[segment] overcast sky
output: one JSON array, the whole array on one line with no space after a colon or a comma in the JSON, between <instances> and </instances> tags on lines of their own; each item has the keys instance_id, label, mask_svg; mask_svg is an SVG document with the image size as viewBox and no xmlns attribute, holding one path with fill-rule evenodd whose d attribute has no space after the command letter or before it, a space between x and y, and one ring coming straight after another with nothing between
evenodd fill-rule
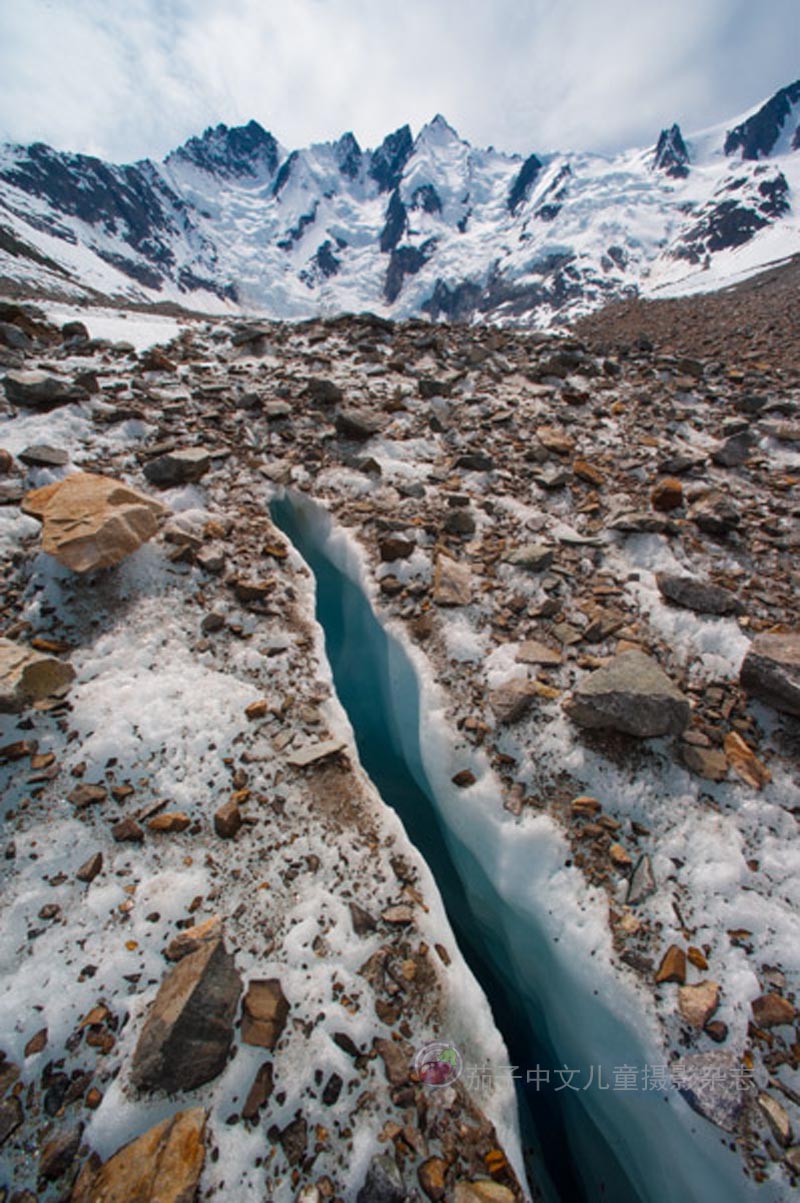
<instances>
[{"instance_id":1,"label":"overcast sky","mask_svg":"<svg viewBox=\"0 0 800 1203\"><path fill-rule=\"evenodd\" d=\"M121 161L160 156L212 123L239 124L256 117L286 148L334 138L350 128L364 147L376 145L386 133L409 121L414 131L439 111L473 144L520 152L575 149L608 151L652 143L662 126L677 119L686 133L731 118L800 76L800 0L117 0L0 0L0 139L24 142L36 140Z\"/></svg>"}]
</instances>

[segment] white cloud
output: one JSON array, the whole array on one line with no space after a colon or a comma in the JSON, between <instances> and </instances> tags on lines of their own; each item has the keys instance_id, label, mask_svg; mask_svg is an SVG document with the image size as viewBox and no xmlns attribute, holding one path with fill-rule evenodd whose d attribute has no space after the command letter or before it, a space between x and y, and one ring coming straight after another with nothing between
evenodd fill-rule
<instances>
[{"instance_id":1,"label":"white cloud","mask_svg":"<svg viewBox=\"0 0 800 1203\"><path fill-rule=\"evenodd\" d=\"M258 119L288 147L334 137L351 128L364 145L373 145L406 120L416 129L439 110L472 142L522 152L560 148L609 150L653 141L662 125L677 119L688 130L732 117L797 76L800 15L798 0L650 0L346 0L127 0L123 6L103 0L27 0L0 5L0 136L24 142L36 139L117 159L160 155L209 124Z\"/></svg>"}]
</instances>

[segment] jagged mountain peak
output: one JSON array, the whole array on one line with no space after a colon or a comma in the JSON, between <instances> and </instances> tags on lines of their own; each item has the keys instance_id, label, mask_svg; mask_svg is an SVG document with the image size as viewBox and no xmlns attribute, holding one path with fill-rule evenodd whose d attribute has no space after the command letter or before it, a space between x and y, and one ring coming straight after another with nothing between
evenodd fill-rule
<instances>
[{"instance_id":1,"label":"jagged mountain peak","mask_svg":"<svg viewBox=\"0 0 800 1203\"><path fill-rule=\"evenodd\" d=\"M653 167L674 178L686 178L689 173L689 153L678 124L674 123L669 129L662 129L654 154Z\"/></svg>"},{"instance_id":2,"label":"jagged mountain peak","mask_svg":"<svg viewBox=\"0 0 800 1203\"><path fill-rule=\"evenodd\" d=\"M728 132L724 146L724 155L731 156L740 151L743 160L756 160L767 157L779 150L800 149L800 79L780 89L752 114Z\"/></svg>"},{"instance_id":3,"label":"jagged mountain peak","mask_svg":"<svg viewBox=\"0 0 800 1203\"><path fill-rule=\"evenodd\" d=\"M201 136L188 139L185 143L167 156L165 162L169 165L179 162L188 162L211 174L227 179L239 176L258 176L266 170L272 176L277 169L280 152L276 139L255 120L250 120L246 125L229 127L223 123L207 128Z\"/></svg>"},{"instance_id":4,"label":"jagged mountain peak","mask_svg":"<svg viewBox=\"0 0 800 1203\"><path fill-rule=\"evenodd\" d=\"M421 128L414 143L415 149L427 144L444 145L451 142L459 143L463 141L457 132L441 114L437 113L432 119Z\"/></svg>"}]
</instances>

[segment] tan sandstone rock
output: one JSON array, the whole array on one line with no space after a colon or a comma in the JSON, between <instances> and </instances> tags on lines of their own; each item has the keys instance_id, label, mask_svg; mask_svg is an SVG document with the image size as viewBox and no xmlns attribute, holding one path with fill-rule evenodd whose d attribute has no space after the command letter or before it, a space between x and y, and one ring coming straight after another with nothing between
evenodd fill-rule
<instances>
[{"instance_id":1,"label":"tan sandstone rock","mask_svg":"<svg viewBox=\"0 0 800 1203\"><path fill-rule=\"evenodd\" d=\"M63 480L29 493L23 501L23 511L43 522L42 549L73 571L83 573L118 564L156 533L159 518L167 511L161 503L111 478L91 473L76 473Z\"/></svg>"},{"instance_id":2,"label":"tan sandstone rock","mask_svg":"<svg viewBox=\"0 0 800 1203\"><path fill-rule=\"evenodd\" d=\"M198 1107L168 1117L119 1150L101 1167L94 1157L84 1165L70 1196L70 1203L153 1203L193 1203L205 1159L204 1136L206 1113L204 1108Z\"/></svg>"},{"instance_id":3,"label":"tan sandstone rock","mask_svg":"<svg viewBox=\"0 0 800 1203\"><path fill-rule=\"evenodd\" d=\"M75 672L71 665L53 656L43 654L7 639L0 638L0 713L18 713L27 704L43 699L61 691L73 681Z\"/></svg>"}]
</instances>

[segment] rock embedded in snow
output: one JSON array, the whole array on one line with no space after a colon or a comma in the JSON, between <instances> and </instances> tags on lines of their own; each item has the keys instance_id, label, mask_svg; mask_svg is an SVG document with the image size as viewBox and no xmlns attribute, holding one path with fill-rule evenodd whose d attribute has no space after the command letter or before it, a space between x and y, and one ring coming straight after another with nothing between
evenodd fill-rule
<instances>
[{"instance_id":1,"label":"rock embedded in snow","mask_svg":"<svg viewBox=\"0 0 800 1203\"><path fill-rule=\"evenodd\" d=\"M233 839L240 829L243 821L239 805L235 799L229 799L216 810L213 821L216 834L222 839Z\"/></svg>"},{"instance_id":2,"label":"rock embedded in snow","mask_svg":"<svg viewBox=\"0 0 800 1203\"><path fill-rule=\"evenodd\" d=\"M48 409L75 401L86 400L88 395L85 389L78 387L71 381L39 371L15 370L7 373L2 381L8 401L14 404L36 409Z\"/></svg>"},{"instance_id":3,"label":"rock embedded in snow","mask_svg":"<svg viewBox=\"0 0 800 1203\"><path fill-rule=\"evenodd\" d=\"M206 474L211 465L211 459L207 450L201 447L191 447L168 452L146 463L143 469L144 475L149 482L161 488L165 488L198 481Z\"/></svg>"},{"instance_id":4,"label":"rock embedded in snow","mask_svg":"<svg viewBox=\"0 0 800 1203\"><path fill-rule=\"evenodd\" d=\"M366 441L381 432L383 423L380 418L368 410L349 408L340 411L337 415L335 424L338 433L344 438L359 441Z\"/></svg>"},{"instance_id":5,"label":"rock embedded in snow","mask_svg":"<svg viewBox=\"0 0 800 1203\"><path fill-rule=\"evenodd\" d=\"M793 1023L796 1016L796 1009L789 1000L774 992L768 992L752 1001L751 1006L754 1023L761 1028L769 1028Z\"/></svg>"},{"instance_id":6,"label":"rock embedded in snow","mask_svg":"<svg viewBox=\"0 0 800 1203\"><path fill-rule=\"evenodd\" d=\"M722 587L686 575L658 572L656 576L656 583L662 596L676 605L702 614L723 615L743 613L744 608L740 600L730 591Z\"/></svg>"},{"instance_id":7,"label":"rock embedded in snow","mask_svg":"<svg viewBox=\"0 0 800 1203\"><path fill-rule=\"evenodd\" d=\"M77 675L71 665L52 655L47 655L7 639L0 637L0 713L19 713L29 704L64 692Z\"/></svg>"},{"instance_id":8,"label":"rock embedded in snow","mask_svg":"<svg viewBox=\"0 0 800 1203\"><path fill-rule=\"evenodd\" d=\"M430 1199L436 1201L443 1199L445 1195L446 1183L446 1175L449 1168L448 1162L439 1157L434 1156L427 1159L418 1167L417 1174L420 1185L426 1196Z\"/></svg>"},{"instance_id":9,"label":"rock embedded in snow","mask_svg":"<svg viewBox=\"0 0 800 1203\"><path fill-rule=\"evenodd\" d=\"M269 1101L274 1089L273 1068L271 1061L266 1061L259 1067L242 1108L242 1117L246 1120L255 1119L263 1106Z\"/></svg>"},{"instance_id":10,"label":"rock embedded in snow","mask_svg":"<svg viewBox=\"0 0 800 1203\"><path fill-rule=\"evenodd\" d=\"M691 720L691 705L654 660L640 651L628 651L617 655L606 665L582 680L565 706L569 717L582 727L612 729L641 739L681 733Z\"/></svg>"},{"instance_id":11,"label":"rock embedded in snow","mask_svg":"<svg viewBox=\"0 0 800 1203\"><path fill-rule=\"evenodd\" d=\"M793 1136L790 1120L785 1108L772 1096L762 1091L758 1096L758 1104L759 1108L766 1119L775 1138L782 1147L786 1148L791 1144Z\"/></svg>"},{"instance_id":12,"label":"rock embedded in snow","mask_svg":"<svg viewBox=\"0 0 800 1203\"><path fill-rule=\"evenodd\" d=\"M78 1177L70 1197L70 1203L151 1203L191 1203L195 1199L205 1159L204 1141L206 1114L205 1108L198 1107L169 1116L117 1151L102 1165L93 1157L86 1162Z\"/></svg>"},{"instance_id":13,"label":"rock embedded in snow","mask_svg":"<svg viewBox=\"0 0 800 1203\"><path fill-rule=\"evenodd\" d=\"M490 691L489 698L490 705L499 723L511 724L522 718L530 708L538 694L535 685L526 679L516 678Z\"/></svg>"},{"instance_id":14,"label":"rock embedded in snow","mask_svg":"<svg viewBox=\"0 0 800 1203\"><path fill-rule=\"evenodd\" d=\"M379 1154L374 1156L370 1163L365 1181L356 1197L356 1203L405 1203L406 1191L403 1178L393 1158L385 1154Z\"/></svg>"},{"instance_id":15,"label":"rock embedded in snow","mask_svg":"<svg viewBox=\"0 0 800 1203\"><path fill-rule=\"evenodd\" d=\"M690 514L691 519L700 530L717 538L724 538L741 525L741 514L733 502L725 494L712 491L693 504Z\"/></svg>"},{"instance_id":16,"label":"rock embedded in snow","mask_svg":"<svg viewBox=\"0 0 800 1203\"><path fill-rule=\"evenodd\" d=\"M486 1179L468 1181L460 1181L456 1183L453 1198L453 1203L515 1203L516 1196L509 1188L499 1183Z\"/></svg>"},{"instance_id":17,"label":"rock embedded in snow","mask_svg":"<svg viewBox=\"0 0 800 1203\"><path fill-rule=\"evenodd\" d=\"M554 557L553 549L541 543L532 543L523 545L515 549L504 558L506 562L529 571L538 573L547 571L551 567Z\"/></svg>"},{"instance_id":18,"label":"rock embedded in snow","mask_svg":"<svg viewBox=\"0 0 800 1203\"><path fill-rule=\"evenodd\" d=\"M65 479L27 494L23 503L23 511L43 522L42 549L74 572L84 573L117 565L157 532L159 520L166 510L159 502L111 478L89 473L76 473Z\"/></svg>"},{"instance_id":19,"label":"rock embedded in snow","mask_svg":"<svg viewBox=\"0 0 800 1203\"><path fill-rule=\"evenodd\" d=\"M133 1057L131 1080L140 1089L174 1091L193 1089L215 1078L225 1066L233 1038L233 1023L242 986L232 955L227 952L221 937L202 946L181 960L163 979L140 1034Z\"/></svg>"},{"instance_id":20,"label":"rock embedded in snow","mask_svg":"<svg viewBox=\"0 0 800 1203\"><path fill-rule=\"evenodd\" d=\"M18 1097L12 1095L0 1102L0 1148L19 1126L24 1122L24 1112Z\"/></svg>"},{"instance_id":21,"label":"rock embedded in snow","mask_svg":"<svg viewBox=\"0 0 800 1203\"><path fill-rule=\"evenodd\" d=\"M534 640L527 640L520 644L514 660L520 663L548 667L560 666L563 658L560 651L538 641Z\"/></svg>"},{"instance_id":22,"label":"rock embedded in snow","mask_svg":"<svg viewBox=\"0 0 800 1203\"><path fill-rule=\"evenodd\" d=\"M19 455L20 461L28 466L57 468L65 466L69 461L69 453L62 449L43 444L35 444L26 447Z\"/></svg>"},{"instance_id":23,"label":"rock embedded in snow","mask_svg":"<svg viewBox=\"0 0 800 1203\"><path fill-rule=\"evenodd\" d=\"M434 572L433 599L437 605L445 607L465 606L471 604L473 588L471 572L469 566L458 562L441 553L436 559Z\"/></svg>"},{"instance_id":24,"label":"rock embedded in snow","mask_svg":"<svg viewBox=\"0 0 800 1203\"><path fill-rule=\"evenodd\" d=\"M381 559L385 564L401 559L406 559L413 554L416 544L411 540L392 535L381 539L378 546Z\"/></svg>"},{"instance_id":25,"label":"rock embedded in snow","mask_svg":"<svg viewBox=\"0 0 800 1203\"><path fill-rule=\"evenodd\" d=\"M654 979L657 984L672 983L684 984L686 979L686 955L681 947L673 944L665 952Z\"/></svg>"},{"instance_id":26,"label":"rock embedded in snow","mask_svg":"<svg viewBox=\"0 0 800 1203\"><path fill-rule=\"evenodd\" d=\"M672 1063L670 1073L673 1081L692 1108L722 1129L731 1132L736 1131L743 1106L741 1083L741 1063L735 1054L724 1051L714 1051L706 1053L685 1055Z\"/></svg>"},{"instance_id":27,"label":"rock embedded in snow","mask_svg":"<svg viewBox=\"0 0 800 1203\"><path fill-rule=\"evenodd\" d=\"M318 743L305 745L291 752L287 757L287 761L292 767L304 768L338 754L346 749L347 745L344 740L330 739Z\"/></svg>"},{"instance_id":28,"label":"rock embedded in snow","mask_svg":"<svg viewBox=\"0 0 800 1203\"><path fill-rule=\"evenodd\" d=\"M636 864L630 879L626 897L626 904L630 906L638 905L649 897L655 892L657 887L650 857L645 853Z\"/></svg>"},{"instance_id":29,"label":"rock embedded in snow","mask_svg":"<svg viewBox=\"0 0 800 1203\"><path fill-rule=\"evenodd\" d=\"M678 1009L681 1016L685 1021L695 1028L702 1029L714 1013L719 1005L720 989L718 982L707 980L696 984L681 986L678 991Z\"/></svg>"},{"instance_id":30,"label":"rock embedded in snow","mask_svg":"<svg viewBox=\"0 0 800 1203\"><path fill-rule=\"evenodd\" d=\"M793 632L784 634L760 634L755 637L743 661L740 672L740 684L750 695L781 712L800 717L800 633Z\"/></svg>"},{"instance_id":31,"label":"rock embedded in snow","mask_svg":"<svg viewBox=\"0 0 800 1203\"><path fill-rule=\"evenodd\" d=\"M289 1011L289 1005L278 979L258 979L250 982L243 1000L242 1029L242 1040L247 1044L274 1050L285 1026Z\"/></svg>"},{"instance_id":32,"label":"rock embedded in snow","mask_svg":"<svg viewBox=\"0 0 800 1203\"><path fill-rule=\"evenodd\" d=\"M49 1182L55 1182L65 1174L72 1166L79 1149L83 1130L83 1123L72 1127L62 1130L44 1144L39 1155L38 1173L41 1178Z\"/></svg>"},{"instance_id":33,"label":"rock embedded in snow","mask_svg":"<svg viewBox=\"0 0 800 1203\"><path fill-rule=\"evenodd\" d=\"M680 752L681 758L688 769L703 779L720 782L726 779L729 767L727 758L724 752L717 748L708 748L697 746L683 745Z\"/></svg>"}]
</instances>

